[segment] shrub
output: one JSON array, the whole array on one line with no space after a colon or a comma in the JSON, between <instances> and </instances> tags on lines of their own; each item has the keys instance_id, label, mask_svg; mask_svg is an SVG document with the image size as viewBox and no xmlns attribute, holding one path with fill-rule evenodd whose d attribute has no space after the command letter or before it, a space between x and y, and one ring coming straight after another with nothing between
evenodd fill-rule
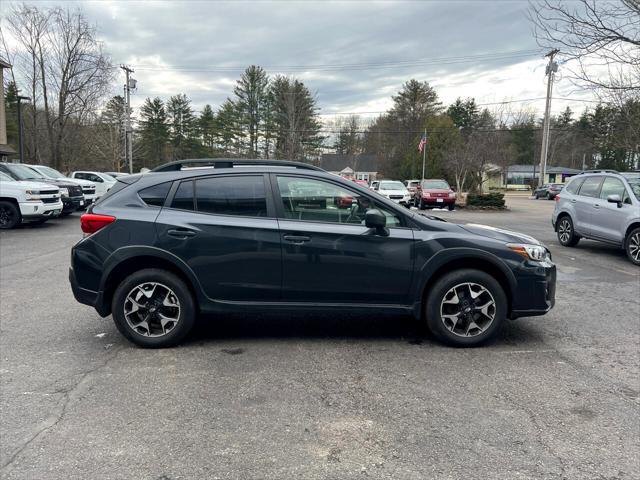
<instances>
[{"instance_id":1,"label":"shrub","mask_svg":"<svg viewBox=\"0 0 640 480\"><path fill-rule=\"evenodd\" d=\"M467 205L471 206L486 207L503 208L505 204L504 195L503 193L495 192L484 194L472 194L470 193L467 197Z\"/></svg>"}]
</instances>

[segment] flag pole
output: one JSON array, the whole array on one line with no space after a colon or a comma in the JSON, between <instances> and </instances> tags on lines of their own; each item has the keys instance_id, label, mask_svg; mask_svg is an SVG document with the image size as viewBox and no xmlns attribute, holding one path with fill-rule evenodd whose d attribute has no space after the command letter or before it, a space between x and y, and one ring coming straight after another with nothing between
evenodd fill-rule
<instances>
[{"instance_id":1,"label":"flag pole","mask_svg":"<svg viewBox=\"0 0 640 480\"><path fill-rule=\"evenodd\" d=\"M423 152L422 173L422 180L426 179L425 178L425 174L426 154L426 142L423 146ZM426 138L426 127L424 133L424 138Z\"/></svg>"}]
</instances>

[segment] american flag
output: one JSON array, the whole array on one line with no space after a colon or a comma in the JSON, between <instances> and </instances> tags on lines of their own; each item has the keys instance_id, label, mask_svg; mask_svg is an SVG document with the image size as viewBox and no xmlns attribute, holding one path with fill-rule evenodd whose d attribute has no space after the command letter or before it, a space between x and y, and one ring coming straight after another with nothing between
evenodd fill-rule
<instances>
[{"instance_id":1,"label":"american flag","mask_svg":"<svg viewBox=\"0 0 640 480\"><path fill-rule=\"evenodd\" d=\"M427 138L426 134L423 134L419 143L418 148L418 149L421 154L423 150L427 143Z\"/></svg>"}]
</instances>

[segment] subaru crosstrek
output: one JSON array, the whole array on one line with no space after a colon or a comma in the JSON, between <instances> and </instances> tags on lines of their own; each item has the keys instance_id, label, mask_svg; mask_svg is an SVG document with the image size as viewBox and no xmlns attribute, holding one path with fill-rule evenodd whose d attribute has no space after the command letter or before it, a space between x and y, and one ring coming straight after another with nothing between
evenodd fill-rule
<instances>
[{"instance_id":1,"label":"subaru crosstrek","mask_svg":"<svg viewBox=\"0 0 640 480\"><path fill-rule=\"evenodd\" d=\"M603 170L584 173L574 176L556 199L555 207L552 217L552 224L556 230L559 243L568 247L576 246L581 238L589 238L624 248L630 261L636 265L640 265L640 172L619 173L611 170Z\"/></svg>"},{"instance_id":2,"label":"subaru crosstrek","mask_svg":"<svg viewBox=\"0 0 640 480\"><path fill-rule=\"evenodd\" d=\"M455 346L475 346L493 338L508 318L542 315L554 306L556 268L546 247L530 236L478 225L458 225L410 211L368 189L307 164L288 162L202 159L169 163L146 174L120 177L112 189L80 218L85 237L71 249L70 282L77 301L94 307L101 316L112 315L118 329L129 340L143 347L171 346L180 342L191 329L199 313L254 312L291 310L356 311L374 315L396 312L424 319L436 338ZM348 209L336 203L349 197Z\"/></svg>"}]
</instances>

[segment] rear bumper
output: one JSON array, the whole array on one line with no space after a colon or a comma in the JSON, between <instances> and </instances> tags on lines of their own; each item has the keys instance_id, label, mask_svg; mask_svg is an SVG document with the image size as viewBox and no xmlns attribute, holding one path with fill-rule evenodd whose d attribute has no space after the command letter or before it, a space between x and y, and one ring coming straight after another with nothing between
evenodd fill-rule
<instances>
[{"instance_id":1,"label":"rear bumper","mask_svg":"<svg viewBox=\"0 0 640 480\"><path fill-rule=\"evenodd\" d=\"M97 292L80 287L77 281L73 268L69 268L69 280L74 297L78 302L95 308L98 313L103 317L107 316L110 312L108 308L104 305L102 292Z\"/></svg>"}]
</instances>

